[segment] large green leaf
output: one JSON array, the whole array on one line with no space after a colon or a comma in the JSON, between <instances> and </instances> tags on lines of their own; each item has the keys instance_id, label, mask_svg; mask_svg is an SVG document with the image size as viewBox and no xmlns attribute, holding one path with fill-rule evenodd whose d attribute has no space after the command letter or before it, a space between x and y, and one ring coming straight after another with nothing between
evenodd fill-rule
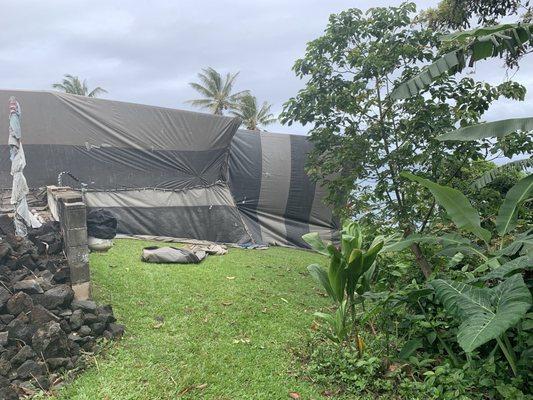
<instances>
[{"instance_id":1,"label":"large green leaf","mask_svg":"<svg viewBox=\"0 0 533 400\"><path fill-rule=\"evenodd\" d=\"M352 250L361 248L363 239L362 231L358 223L352 221L344 225L342 230L341 241L341 246L343 255L347 258L351 254Z\"/></svg>"},{"instance_id":2,"label":"large green leaf","mask_svg":"<svg viewBox=\"0 0 533 400\"><path fill-rule=\"evenodd\" d=\"M515 160L502 165L496 167L486 172L474 181L471 186L477 189L480 189L488 185L494 181L497 177L506 172L519 171L524 171L530 168L533 168L533 155L532 157L523 159Z\"/></svg>"},{"instance_id":3,"label":"large green leaf","mask_svg":"<svg viewBox=\"0 0 533 400\"><path fill-rule=\"evenodd\" d=\"M441 205L458 228L463 229L472 233L486 242L490 242L491 233L480 226L480 218L478 213L472 206L467 198L458 190L445 186L443 186L426 179L407 172L402 172L402 176L411 180L419 183L430 191L439 205Z\"/></svg>"},{"instance_id":4,"label":"large green leaf","mask_svg":"<svg viewBox=\"0 0 533 400\"><path fill-rule=\"evenodd\" d=\"M398 358L402 360L408 360L409 357L418 349L423 346L423 341L419 338L415 338L417 339L412 339L406 342L402 349L401 350L398 355Z\"/></svg>"},{"instance_id":5,"label":"large green leaf","mask_svg":"<svg viewBox=\"0 0 533 400\"><path fill-rule=\"evenodd\" d=\"M515 273L521 272L524 270L529 270L533 269L533 260L527 256L522 256L507 262L496 268L480 278L478 280L483 281L498 279L502 279Z\"/></svg>"},{"instance_id":6,"label":"large green leaf","mask_svg":"<svg viewBox=\"0 0 533 400\"><path fill-rule=\"evenodd\" d=\"M487 138L496 137L503 137L517 131L529 131L533 130L533 117L521 118L501 120L474 125L461 128L439 136L436 138L441 141L474 141Z\"/></svg>"},{"instance_id":7,"label":"large green leaf","mask_svg":"<svg viewBox=\"0 0 533 400\"><path fill-rule=\"evenodd\" d=\"M448 257L452 257L459 253L467 255L477 256L487 262L488 258L484 253L482 249L474 244L470 243L469 244L453 245L447 246L442 249L437 255L443 255Z\"/></svg>"},{"instance_id":8,"label":"large green leaf","mask_svg":"<svg viewBox=\"0 0 533 400\"><path fill-rule=\"evenodd\" d=\"M376 244L372 247L365 253L363 254L362 263L362 273L364 273L372 266L383 247L385 242L381 241Z\"/></svg>"},{"instance_id":9,"label":"large green leaf","mask_svg":"<svg viewBox=\"0 0 533 400\"><path fill-rule=\"evenodd\" d=\"M421 72L412 78L402 83L395 88L390 95L391 98L396 100L408 98L417 94L428 87L434 80L443 75L452 72L457 72L463 69L465 65L465 61L464 52L461 50L453 50L440 58L428 66L423 68Z\"/></svg>"},{"instance_id":10,"label":"large green leaf","mask_svg":"<svg viewBox=\"0 0 533 400\"><path fill-rule=\"evenodd\" d=\"M503 203L500 208L495 222L497 230L500 235L504 235L515 227L518 209L519 206L533 195L533 173L517 182L507 193Z\"/></svg>"},{"instance_id":11,"label":"large green leaf","mask_svg":"<svg viewBox=\"0 0 533 400\"><path fill-rule=\"evenodd\" d=\"M467 284L441 280L435 280L429 283L435 290L436 296L443 305L446 311L460 319L462 322L459 328L457 336L458 342L465 352L471 352L488 341L500 337L504 332L522 319L531 305L531 295L521 276L517 273L493 289L479 288Z\"/></svg>"},{"instance_id":12,"label":"large green leaf","mask_svg":"<svg viewBox=\"0 0 533 400\"><path fill-rule=\"evenodd\" d=\"M428 66L424 67L419 74L395 87L390 96L394 99L404 99L416 95L431 85L434 80L448 73L453 74L461 71L467 63L467 56L471 57L468 65L472 66L474 62L490 57L501 55L507 51L515 54L518 48L523 48L525 43L532 40L533 24L505 24L488 27L478 28L474 30L459 32L443 37L441 41L446 42L452 41L458 44L458 48L446 54Z\"/></svg>"},{"instance_id":13,"label":"large green leaf","mask_svg":"<svg viewBox=\"0 0 533 400\"><path fill-rule=\"evenodd\" d=\"M470 318L461 325L458 332L458 341L460 345L466 352L470 352L485 343L500 336L508 329L520 321L528 311L531 305L531 295L520 274L511 277L493 289L493 303L494 309L492 313L480 313Z\"/></svg>"},{"instance_id":14,"label":"large green leaf","mask_svg":"<svg viewBox=\"0 0 533 400\"><path fill-rule=\"evenodd\" d=\"M335 300L339 302L343 302L346 283L347 273L345 266L345 261L340 252L334 245L330 244L327 248L331 255L329 268L328 271L328 278L333 292L335 296Z\"/></svg>"},{"instance_id":15,"label":"large green leaf","mask_svg":"<svg viewBox=\"0 0 533 400\"><path fill-rule=\"evenodd\" d=\"M328 294L333 300L337 300L334 292L329 281L328 274L320 265L314 264L310 264L307 268L310 274L317 283L321 284Z\"/></svg>"},{"instance_id":16,"label":"large green leaf","mask_svg":"<svg viewBox=\"0 0 533 400\"><path fill-rule=\"evenodd\" d=\"M517 28L523 25L518 24L500 24L500 25L481 27L471 30L454 32L454 33L443 36L441 39L442 42L448 42L455 41L462 42L473 39L497 33L503 31Z\"/></svg>"},{"instance_id":17,"label":"large green leaf","mask_svg":"<svg viewBox=\"0 0 533 400\"><path fill-rule=\"evenodd\" d=\"M319 253L324 255L329 256L330 254L327 249L327 243L324 243L320 236L318 232L311 232L302 236L302 239L311 246L311 248L318 252Z\"/></svg>"},{"instance_id":18,"label":"large green leaf","mask_svg":"<svg viewBox=\"0 0 533 400\"><path fill-rule=\"evenodd\" d=\"M465 283L439 279L428 282L434 288L436 296L443 305L446 311L452 315L462 320L466 319L473 315L480 313L491 313L491 289L474 287Z\"/></svg>"},{"instance_id":19,"label":"large green leaf","mask_svg":"<svg viewBox=\"0 0 533 400\"><path fill-rule=\"evenodd\" d=\"M533 256L533 228L527 231L522 233L515 236L511 242L501 249L494 253L495 256L503 256L512 257L518 254L523 255L530 253L530 256Z\"/></svg>"},{"instance_id":20,"label":"large green leaf","mask_svg":"<svg viewBox=\"0 0 533 400\"><path fill-rule=\"evenodd\" d=\"M363 272L363 252L359 249L353 249L350 255L348 260L347 273L347 279L346 290L349 296L353 297L359 279Z\"/></svg>"}]
</instances>

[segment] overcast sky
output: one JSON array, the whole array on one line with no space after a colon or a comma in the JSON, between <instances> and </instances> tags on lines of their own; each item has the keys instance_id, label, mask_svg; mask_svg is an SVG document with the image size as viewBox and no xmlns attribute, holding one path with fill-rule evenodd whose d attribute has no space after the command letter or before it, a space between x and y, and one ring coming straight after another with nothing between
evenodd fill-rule
<instances>
[{"instance_id":1,"label":"overcast sky","mask_svg":"<svg viewBox=\"0 0 533 400\"><path fill-rule=\"evenodd\" d=\"M303 86L291 70L294 61L303 55L307 42L322 34L329 15L354 6L363 9L378 5L399 5L399 0L236 0L231 1L181 0L122 1L84 0L28 0L6 1L1 4L0 27L2 32L0 44L0 88L47 90L67 72L87 79L90 87L101 86L108 90L105 98L176 108L191 109L185 100L197 97L187 83L193 81L202 67L211 66L221 72L240 72L237 89L250 89L259 101L269 100L276 114L280 112L284 102ZM533 108L533 59L530 55L514 78L528 87L527 102L498 101L487 115L488 120L530 115ZM498 61L478 64L476 77L497 84L505 79L505 71ZM306 127L297 126L285 127L278 124L268 129L273 131L306 134ZM416 1L423 8L435 4L434 0Z\"/></svg>"}]
</instances>

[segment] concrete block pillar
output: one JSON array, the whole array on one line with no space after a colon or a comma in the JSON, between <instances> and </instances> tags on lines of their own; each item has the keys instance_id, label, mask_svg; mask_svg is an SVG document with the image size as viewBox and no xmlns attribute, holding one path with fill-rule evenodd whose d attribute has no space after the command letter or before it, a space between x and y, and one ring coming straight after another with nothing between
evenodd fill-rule
<instances>
[{"instance_id":1,"label":"concrete block pillar","mask_svg":"<svg viewBox=\"0 0 533 400\"><path fill-rule=\"evenodd\" d=\"M70 270L70 276L72 288L75 294L75 300L87 300L91 298L91 290L89 260L89 253L87 237L86 216L86 207L84 203L80 201L76 202L59 198L59 218L63 235L65 252Z\"/></svg>"}]
</instances>

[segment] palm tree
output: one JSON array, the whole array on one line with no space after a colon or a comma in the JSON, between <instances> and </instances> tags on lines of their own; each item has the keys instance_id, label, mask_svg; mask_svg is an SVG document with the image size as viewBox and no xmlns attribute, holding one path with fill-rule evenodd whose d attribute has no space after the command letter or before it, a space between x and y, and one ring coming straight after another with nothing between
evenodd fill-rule
<instances>
[{"instance_id":1,"label":"palm tree","mask_svg":"<svg viewBox=\"0 0 533 400\"><path fill-rule=\"evenodd\" d=\"M108 93L104 88L98 87L89 92L86 80L81 81L78 76L74 76L69 74L65 74L62 83L53 83L52 87L66 93L79 95L89 97L95 97L102 93Z\"/></svg>"},{"instance_id":2,"label":"palm tree","mask_svg":"<svg viewBox=\"0 0 533 400\"><path fill-rule=\"evenodd\" d=\"M232 74L228 73L224 78L217 71L210 67L202 69L198 76L200 83L191 82L189 85L204 97L200 99L189 100L186 102L198 107L208 109L214 114L218 115L222 115L224 111L236 108L240 99L243 95L248 94L248 90L235 93L232 93L234 82L239 73Z\"/></svg>"},{"instance_id":3,"label":"palm tree","mask_svg":"<svg viewBox=\"0 0 533 400\"><path fill-rule=\"evenodd\" d=\"M237 107L236 110L231 111L232 114L242 119L243 123L248 130L260 130L260 126L266 126L276 122L276 119L271 112L271 105L266 102L265 100L259 109L256 97L248 94L241 98Z\"/></svg>"}]
</instances>

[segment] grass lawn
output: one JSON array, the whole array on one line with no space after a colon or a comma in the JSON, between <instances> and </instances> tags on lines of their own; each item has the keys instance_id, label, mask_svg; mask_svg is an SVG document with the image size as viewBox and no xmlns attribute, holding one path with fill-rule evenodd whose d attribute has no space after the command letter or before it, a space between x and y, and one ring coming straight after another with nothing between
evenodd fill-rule
<instances>
[{"instance_id":1,"label":"grass lawn","mask_svg":"<svg viewBox=\"0 0 533 400\"><path fill-rule=\"evenodd\" d=\"M91 254L91 268L96 300L113 304L116 318L128 328L125 337L103 355L96 358L98 362L57 394L57 399L103 399L108 400L149 399L290 399L289 392L298 392L302 399L320 399L320 389L296 376L297 364L290 350L303 344L315 310L330 303L317 294L306 267L309 263L321 261L320 256L309 252L282 248L271 248L267 250L249 250L231 249L226 256L211 256L199 265L159 265L140 262L141 248L153 243L133 240L117 240L114 248L107 254Z\"/></svg>"}]
</instances>

